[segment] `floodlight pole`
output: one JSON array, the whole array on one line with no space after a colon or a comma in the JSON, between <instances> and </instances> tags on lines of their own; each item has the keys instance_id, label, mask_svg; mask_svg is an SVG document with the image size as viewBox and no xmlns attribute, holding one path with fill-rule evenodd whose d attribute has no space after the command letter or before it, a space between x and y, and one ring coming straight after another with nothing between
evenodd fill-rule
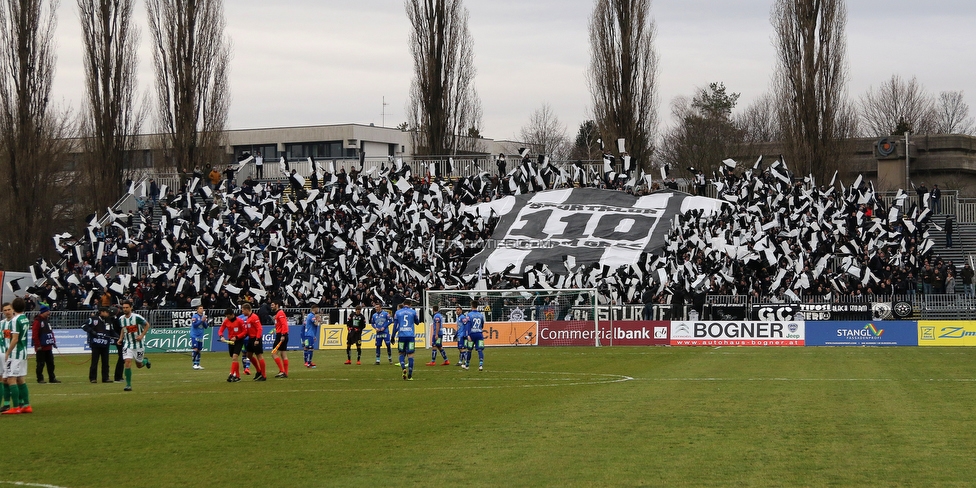
<instances>
[{"instance_id":1,"label":"floodlight pole","mask_svg":"<svg viewBox=\"0 0 976 488\"><path fill-rule=\"evenodd\" d=\"M907 192L911 185L910 181L909 170L909 159L910 161L909 152L909 143L910 131L905 131L905 149L906 153L905 160L906 174L905 191Z\"/></svg>"}]
</instances>

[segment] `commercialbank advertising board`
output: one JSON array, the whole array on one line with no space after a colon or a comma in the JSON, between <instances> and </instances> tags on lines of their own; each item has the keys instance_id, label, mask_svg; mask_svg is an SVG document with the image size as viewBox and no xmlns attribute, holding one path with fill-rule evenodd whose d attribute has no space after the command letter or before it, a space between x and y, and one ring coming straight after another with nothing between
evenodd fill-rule
<instances>
[{"instance_id":1,"label":"commercialbank advertising board","mask_svg":"<svg viewBox=\"0 0 976 488\"><path fill-rule=\"evenodd\" d=\"M637 346L668 345L669 322L663 321L629 321L599 322L599 330L595 330L593 321L539 321L539 346L594 346L598 337L601 346Z\"/></svg>"},{"instance_id":2,"label":"commercialbank advertising board","mask_svg":"<svg viewBox=\"0 0 976 488\"><path fill-rule=\"evenodd\" d=\"M671 323L670 345L675 346L805 346L805 323L801 321L676 321Z\"/></svg>"}]
</instances>

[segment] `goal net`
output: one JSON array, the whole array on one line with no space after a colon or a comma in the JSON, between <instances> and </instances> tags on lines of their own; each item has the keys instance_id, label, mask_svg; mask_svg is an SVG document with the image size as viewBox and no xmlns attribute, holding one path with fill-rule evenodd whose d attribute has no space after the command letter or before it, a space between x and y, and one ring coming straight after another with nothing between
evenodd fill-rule
<instances>
[{"instance_id":1,"label":"goal net","mask_svg":"<svg viewBox=\"0 0 976 488\"><path fill-rule=\"evenodd\" d=\"M486 323L484 332L486 345L499 346L541 345L558 346L581 345L600 346L600 334L596 306L597 294L596 289L531 289L527 290L497 290L427 291L425 295L425 322L428 326L428 337L435 336L431 325L435 306L444 317L444 344L456 343L458 306L462 313L469 311L473 300L477 301L477 308L485 315Z\"/></svg>"}]
</instances>

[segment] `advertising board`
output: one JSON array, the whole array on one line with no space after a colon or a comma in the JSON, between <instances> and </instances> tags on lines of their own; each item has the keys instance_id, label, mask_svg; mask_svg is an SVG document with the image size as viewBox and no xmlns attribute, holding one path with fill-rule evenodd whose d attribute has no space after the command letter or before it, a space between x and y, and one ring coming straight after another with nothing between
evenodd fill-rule
<instances>
[{"instance_id":1,"label":"advertising board","mask_svg":"<svg viewBox=\"0 0 976 488\"><path fill-rule=\"evenodd\" d=\"M917 322L911 321L825 321L823 322L806 322L806 334L805 345L810 346L917 346L919 342Z\"/></svg>"},{"instance_id":2,"label":"advertising board","mask_svg":"<svg viewBox=\"0 0 976 488\"><path fill-rule=\"evenodd\" d=\"M594 346L598 337L600 346L635 346L668 345L669 339L670 323L665 321L626 321L600 322L599 331L595 330L593 322L567 321L541 321L539 325L539 335L538 346Z\"/></svg>"},{"instance_id":3,"label":"advertising board","mask_svg":"<svg viewBox=\"0 0 976 488\"><path fill-rule=\"evenodd\" d=\"M804 346L805 334L804 321L771 321L767 322L749 321L676 321L671 323L670 345L675 346Z\"/></svg>"},{"instance_id":4,"label":"advertising board","mask_svg":"<svg viewBox=\"0 0 976 488\"><path fill-rule=\"evenodd\" d=\"M976 346L976 322L972 321L918 321L918 346Z\"/></svg>"}]
</instances>

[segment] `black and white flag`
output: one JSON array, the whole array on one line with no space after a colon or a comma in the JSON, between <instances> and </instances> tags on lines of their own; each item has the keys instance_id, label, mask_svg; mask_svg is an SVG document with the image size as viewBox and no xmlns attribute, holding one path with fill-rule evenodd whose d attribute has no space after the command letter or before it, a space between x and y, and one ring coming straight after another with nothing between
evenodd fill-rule
<instances>
[{"instance_id":1,"label":"black and white flag","mask_svg":"<svg viewBox=\"0 0 976 488\"><path fill-rule=\"evenodd\" d=\"M664 248L674 217L691 210L701 210L704 217L717 213L726 202L715 199L693 196L680 192L659 192L640 197L617 191L586 188L547 191L499 199L491 202L468 207L466 211L479 214L486 220L494 212L500 219L488 245L469 261L465 273L471 275L483 269L489 273L500 273L513 264L519 272L529 265L545 264L555 273L567 272L565 263L569 257L578 266L596 264L613 268L637 263L641 253L658 251Z\"/></svg>"}]
</instances>

